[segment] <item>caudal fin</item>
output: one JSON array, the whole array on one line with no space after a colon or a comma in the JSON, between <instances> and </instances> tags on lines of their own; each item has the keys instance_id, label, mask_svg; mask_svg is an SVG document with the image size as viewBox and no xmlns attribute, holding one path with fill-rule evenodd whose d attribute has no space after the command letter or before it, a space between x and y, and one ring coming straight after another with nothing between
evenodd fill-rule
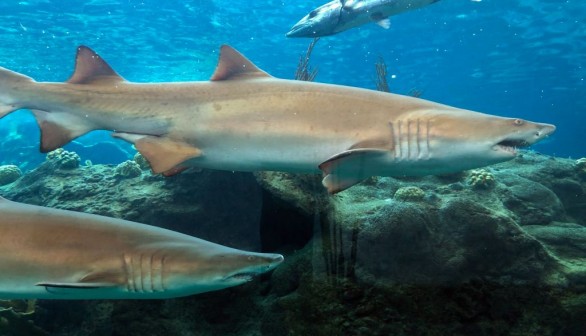
<instances>
[{"instance_id":1,"label":"caudal fin","mask_svg":"<svg viewBox=\"0 0 586 336\"><path fill-rule=\"evenodd\" d=\"M17 95L19 90L24 86L27 86L35 81L31 78L4 68L0 67L0 118L1 118L12 112L21 108Z\"/></svg>"}]
</instances>

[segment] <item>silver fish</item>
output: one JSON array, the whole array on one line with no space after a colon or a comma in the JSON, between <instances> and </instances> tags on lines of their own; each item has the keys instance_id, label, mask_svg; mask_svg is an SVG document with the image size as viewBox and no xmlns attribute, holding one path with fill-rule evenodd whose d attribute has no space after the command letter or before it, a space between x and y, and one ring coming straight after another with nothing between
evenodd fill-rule
<instances>
[{"instance_id":1,"label":"silver fish","mask_svg":"<svg viewBox=\"0 0 586 336\"><path fill-rule=\"evenodd\" d=\"M313 10L294 25L286 35L288 37L319 37L337 34L337 33L372 22L373 22L386 29L390 28L390 21L389 17L398 14L411 10L424 7L440 0L334 0L319 7Z\"/></svg>"}]
</instances>

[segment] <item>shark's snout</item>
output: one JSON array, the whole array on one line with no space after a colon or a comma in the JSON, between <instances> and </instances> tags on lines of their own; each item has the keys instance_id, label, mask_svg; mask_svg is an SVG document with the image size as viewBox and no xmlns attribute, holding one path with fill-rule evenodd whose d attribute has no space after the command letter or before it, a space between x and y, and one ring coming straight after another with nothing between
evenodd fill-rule
<instances>
[{"instance_id":1,"label":"shark's snout","mask_svg":"<svg viewBox=\"0 0 586 336\"><path fill-rule=\"evenodd\" d=\"M554 133L556 129L556 126L551 124L540 124L541 128L537 133L538 139L539 140L550 135Z\"/></svg>"},{"instance_id":2,"label":"shark's snout","mask_svg":"<svg viewBox=\"0 0 586 336\"><path fill-rule=\"evenodd\" d=\"M283 260L284 262L284 257L282 255L278 254L273 257L273 263L278 264L282 262Z\"/></svg>"},{"instance_id":3,"label":"shark's snout","mask_svg":"<svg viewBox=\"0 0 586 336\"><path fill-rule=\"evenodd\" d=\"M497 142L493 147L494 151L504 152L512 155L516 155L516 149L530 146L542 140L555 132L556 126L551 124L530 122L518 119L513 122L515 129Z\"/></svg>"},{"instance_id":4,"label":"shark's snout","mask_svg":"<svg viewBox=\"0 0 586 336\"><path fill-rule=\"evenodd\" d=\"M244 282L251 281L255 277L261 274L269 271L277 267L281 263L283 262L284 258L281 254L272 254L256 253L246 256L246 262L248 264L237 271L224 278L224 280L230 281L235 281Z\"/></svg>"}]
</instances>

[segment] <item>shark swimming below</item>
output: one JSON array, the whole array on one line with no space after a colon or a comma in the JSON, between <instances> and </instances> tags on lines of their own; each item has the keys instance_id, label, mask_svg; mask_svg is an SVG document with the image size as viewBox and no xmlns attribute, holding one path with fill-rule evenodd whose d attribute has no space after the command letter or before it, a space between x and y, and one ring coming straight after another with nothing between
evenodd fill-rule
<instances>
[{"instance_id":1,"label":"shark swimming below","mask_svg":"<svg viewBox=\"0 0 586 336\"><path fill-rule=\"evenodd\" d=\"M286 35L289 37L319 37L331 35L368 23L373 22L386 29L390 27L390 16L426 6L439 1L440 0L334 0L323 5L313 10L292 27Z\"/></svg>"},{"instance_id":2,"label":"shark swimming below","mask_svg":"<svg viewBox=\"0 0 586 336\"><path fill-rule=\"evenodd\" d=\"M16 203L0 197L0 299L156 299L177 297L217 290L245 283L254 276L271 270L283 261L283 255L248 252L227 247L165 229L114 218Z\"/></svg>"},{"instance_id":3,"label":"shark swimming below","mask_svg":"<svg viewBox=\"0 0 586 336\"><path fill-rule=\"evenodd\" d=\"M51 151L90 131L99 129L114 131L113 135L132 143L149 162L154 173L173 175L189 167L216 169L232 171L280 171L296 173L324 173L322 182L330 193L336 193L352 186L371 176L418 176L451 173L514 159L517 147L531 146L556 130L553 125L495 116L452 107L417 98L346 86L278 79L267 74L230 46L222 46L218 65L210 81L161 83L134 83L126 81L92 50L83 46L78 48L75 71L66 83L37 82L25 76L0 67L0 118L15 110L31 109L41 129L41 152Z\"/></svg>"}]
</instances>

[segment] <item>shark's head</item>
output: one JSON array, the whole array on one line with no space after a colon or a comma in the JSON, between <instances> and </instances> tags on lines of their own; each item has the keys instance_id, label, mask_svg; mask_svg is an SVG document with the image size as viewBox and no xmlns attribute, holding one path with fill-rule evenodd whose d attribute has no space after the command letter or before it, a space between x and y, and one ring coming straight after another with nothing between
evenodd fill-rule
<instances>
[{"instance_id":1,"label":"shark's head","mask_svg":"<svg viewBox=\"0 0 586 336\"><path fill-rule=\"evenodd\" d=\"M430 119L429 128L429 150L433 157L451 162L449 166L455 170L468 169L510 160L516 156L518 148L527 147L547 137L555 131L555 125L533 122L520 119L500 117L467 111L461 113L439 114L435 117Z\"/></svg>"},{"instance_id":2,"label":"shark's head","mask_svg":"<svg viewBox=\"0 0 586 336\"><path fill-rule=\"evenodd\" d=\"M317 37L331 35L337 33L336 28L339 22L342 10L342 3L339 1L333 1L313 10L294 25L286 35L288 37Z\"/></svg>"},{"instance_id":3,"label":"shark's head","mask_svg":"<svg viewBox=\"0 0 586 336\"><path fill-rule=\"evenodd\" d=\"M168 254L165 258L164 272L165 276L165 286L168 291L181 292L187 295L216 290L239 285L251 281L254 277L273 269L281 263L284 259L282 255L278 254L249 252L230 248L209 242L209 245L196 249L186 246L181 250L176 249L175 253Z\"/></svg>"}]
</instances>

